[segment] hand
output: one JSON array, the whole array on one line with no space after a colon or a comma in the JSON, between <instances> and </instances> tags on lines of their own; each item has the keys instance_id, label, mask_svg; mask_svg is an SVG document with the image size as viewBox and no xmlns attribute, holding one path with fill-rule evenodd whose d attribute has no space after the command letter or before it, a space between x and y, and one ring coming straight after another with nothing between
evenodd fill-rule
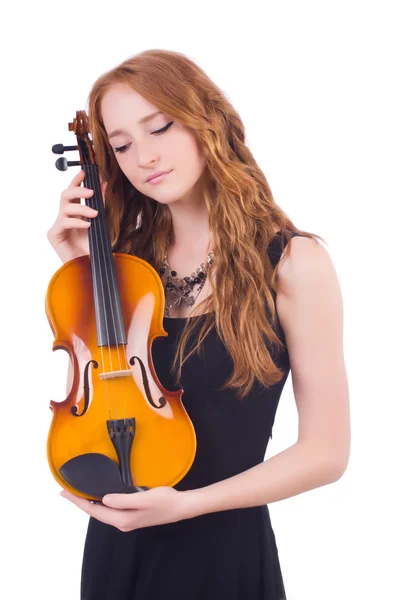
<instances>
[{"instance_id":1,"label":"hand","mask_svg":"<svg viewBox=\"0 0 397 600\"><path fill-rule=\"evenodd\" d=\"M47 233L48 240L62 261L66 262L80 256L89 254L88 229L92 223L87 218L93 219L98 215L97 211L86 205L81 204L80 198L89 199L93 194L93 190L85 187L80 187L85 177L85 172L82 170L73 178L69 186L62 193L59 208L59 212L54 223ZM104 199L106 183L101 183L101 192Z\"/></svg>"},{"instance_id":2,"label":"hand","mask_svg":"<svg viewBox=\"0 0 397 600\"><path fill-rule=\"evenodd\" d=\"M146 491L129 494L108 494L103 497L102 504L94 504L89 501L74 495L64 489L60 495L68 499L89 515L102 522L111 525L124 532L145 527L175 522L198 515L196 504L195 495L188 492L181 492L169 487L157 487Z\"/></svg>"}]
</instances>

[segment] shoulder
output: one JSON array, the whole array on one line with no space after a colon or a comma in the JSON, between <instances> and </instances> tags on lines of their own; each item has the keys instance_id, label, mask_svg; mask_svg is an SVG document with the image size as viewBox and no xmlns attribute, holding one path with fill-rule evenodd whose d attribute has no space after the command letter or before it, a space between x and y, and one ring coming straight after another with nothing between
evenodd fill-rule
<instances>
[{"instance_id":1,"label":"shoulder","mask_svg":"<svg viewBox=\"0 0 397 600\"><path fill-rule=\"evenodd\" d=\"M343 313L342 294L337 274L329 253L323 245L315 239L296 236L289 240L290 252L288 256L284 253L280 260L278 285L276 299L276 308L281 326L284 332L291 364L291 371L295 371L295 379L304 379L303 373L312 373L314 369L325 378L325 372L340 363L343 352Z\"/></svg>"},{"instance_id":2,"label":"shoulder","mask_svg":"<svg viewBox=\"0 0 397 600\"><path fill-rule=\"evenodd\" d=\"M278 270L278 295L291 297L300 293L306 295L313 291L313 287L317 287L320 283L328 288L338 286L336 272L331 258L326 248L315 239L301 236L293 236L288 243L290 247L288 255L286 255L286 247L280 259Z\"/></svg>"}]
</instances>

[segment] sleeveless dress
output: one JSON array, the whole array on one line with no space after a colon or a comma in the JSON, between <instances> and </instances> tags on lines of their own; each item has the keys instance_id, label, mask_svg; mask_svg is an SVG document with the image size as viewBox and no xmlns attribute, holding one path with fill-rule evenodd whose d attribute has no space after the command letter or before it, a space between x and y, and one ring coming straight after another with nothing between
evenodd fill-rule
<instances>
[{"instance_id":1,"label":"sleeveless dress","mask_svg":"<svg viewBox=\"0 0 397 600\"><path fill-rule=\"evenodd\" d=\"M278 551L267 505L230 510L207 514L173 523L124 532L93 518L89 520L82 565L81 600L287 600L279 562ZM214 329L204 340L204 355L193 354L182 369L181 387L184 391L182 400L195 429L197 441L196 456L191 468L174 489L183 490L200 488L230 477L263 462L281 394L290 370L288 352L282 327L277 319L276 330L286 348L278 352L269 348L276 364L286 371L281 381L267 389L255 384L244 402L239 401L232 390L220 390L234 368L231 358ZM153 364L160 380L167 390L179 389L170 375L170 358L185 322L185 318L164 318L164 327L169 337L157 338L152 345ZM274 268L280 258L282 249L280 231L269 243L268 253Z\"/></svg>"}]
</instances>

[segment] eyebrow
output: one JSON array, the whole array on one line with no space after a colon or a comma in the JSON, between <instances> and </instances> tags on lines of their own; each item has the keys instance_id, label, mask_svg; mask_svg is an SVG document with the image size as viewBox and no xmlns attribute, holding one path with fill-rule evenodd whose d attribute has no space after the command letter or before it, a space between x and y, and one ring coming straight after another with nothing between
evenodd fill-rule
<instances>
[{"instance_id":1,"label":"eyebrow","mask_svg":"<svg viewBox=\"0 0 397 600\"><path fill-rule=\"evenodd\" d=\"M139 124L143 124L149 121L159 114L164 114L160 110L145 116L138 121ZM120 135L126 133L124 130L120 129L116 129L108 135L108 139L109 139L118 135Z\"/></svg>"}]
</instances>

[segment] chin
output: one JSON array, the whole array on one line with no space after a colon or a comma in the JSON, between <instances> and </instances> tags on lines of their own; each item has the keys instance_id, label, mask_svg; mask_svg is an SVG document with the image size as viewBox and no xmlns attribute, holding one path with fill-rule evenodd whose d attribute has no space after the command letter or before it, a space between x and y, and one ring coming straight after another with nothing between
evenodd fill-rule
<instances>
[{"instance_id":1,"label":"chin","mask_svg":"<svg viewBox=\"0 0 397 600\"><path fill-rule=\"evenodd\" d=\"M174 204L177 202L181 202L188 201L191 194L192 189L188 187L188 190L177 190L172 192L165 190L156 190L157 193L152 195L146 194L146 195L154 200L159 203L165 205L169 205Z\"/></svg>"},{"instance_id":2,"label":"chin","mask_svg":"<svg viewBox=\"0 0 397 600\"><path fill-rule=\"evenodd\" d=\"M172 196L174 197L160 198L152 198L152 199L160 204L165 205L171 205L182 200L180 197L176 197Z\"/></svg>"}]
</instances>

